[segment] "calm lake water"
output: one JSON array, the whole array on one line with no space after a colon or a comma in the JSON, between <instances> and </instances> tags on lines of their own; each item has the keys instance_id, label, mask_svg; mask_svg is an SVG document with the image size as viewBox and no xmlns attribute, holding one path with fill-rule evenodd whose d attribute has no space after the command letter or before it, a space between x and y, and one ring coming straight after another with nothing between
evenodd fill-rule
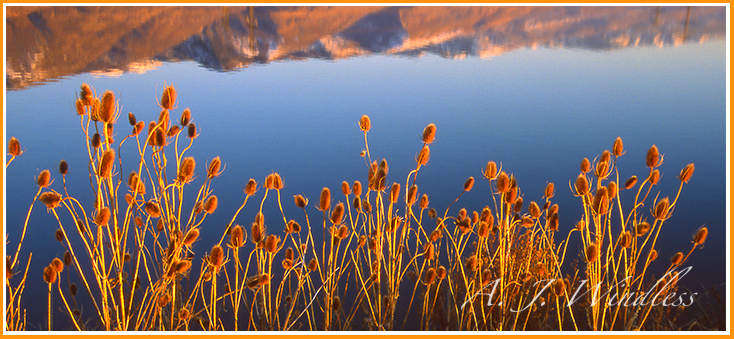
<instances>
[{"instance_id":1,"label":"calm lake water","mask_svg":"<svg viewBox=\"0 0 734 339\"><path fill-rule=\"evenodd\" d=\"M82 82L99 91L113 90L123 108L116 139L129 133L124 115L132 111L140 121L155 120L160 110L156 103L166 83L176 85L180 103L171 116L176 117L188 106L201 134L188 152L199 164L192 189L204 182L204 165L219 155L227 168L211 185L220 202L216 213L207 218L199 245L202 253L215 243L246 195L242 192L249 177L261 182L274 170L284 178L283 200L286 217L303 217L290 198L299 193L317 202L322 186L338 193L341 182L367 181L367 167L360 155L365 143L357 122L364 113L373 119L368 143L373 158L387 158L391 170L387 180L403 183L422 144L419 137L426 124L435 123L438 129L429 165L421 170L418 181L419 193L428 193L431 205L441 212L457 197L469 175L478 179L475 188L450 208L453 216L462 207L475 211L493 203L482 169L491 159L515 175L525 201L541 201L546 182L556 183L555 203L560 204L560 241L582 216L582 205L567 186L578 174L582 158L593 160L621 136L627 153L619 159L620 179L646 176L645 153L654 143L664 155L661 181L650 194L674 198L680 182L676 177L686 164L695 163L695 174L683 190L672 218L665 223L658 246L659 258L649 270L661 274L676 251L688 252L694 230L705 224L710 233L704 247L693 252L687 263L694 268L681 284L695 292L726 283L728 229L726 152L728 139L726 11L724 7L428 8L260 8L256 8L253 22L248 8L194 7L169 9L164 15L159 8L8 8L7 31L5 142L14 136L26 151L5 170L5 212L6 254L14 253L28 208L37 189L34 178L44 169L51 169L54 189L63 189L57 163L64 158L71 166L66 179L69 193L91 209L93 193L88 184L87 151L73 104ZM61 257L66 249L54 240L56 220L39 202L35 203L21 257L34 253L24 298L30 329L44 327L47 291L40 272L54 257ZM137 151L130 143L122 147L123 176L132 169ZM249 226L259 205L249 202L236 221ZM280 216L276 200L266 200L265 215ZM579 243L571 242L568 257L575 257L582 252ZM620 192L623 200L635 199L632 190ZM312 202L309 206L312 219L319 215ZM57 318L56 329L69 324Z\"/></svg>"}]
</instances>

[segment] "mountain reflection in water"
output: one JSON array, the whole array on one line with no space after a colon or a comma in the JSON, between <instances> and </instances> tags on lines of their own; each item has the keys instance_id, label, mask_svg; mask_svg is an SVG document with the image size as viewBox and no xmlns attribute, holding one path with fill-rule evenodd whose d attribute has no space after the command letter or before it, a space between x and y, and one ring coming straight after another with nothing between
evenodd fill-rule
<instances>
[{"instance_id":1,"label":"mountain reflection in water","mask_svg":"<svg viewBox=\"0 0 734 339\"><path fill-rule=\"evenodd\" d=\"M364 7L358 6L336 7L51 7L8 6L6 17L6 82L8 90L17 90L63 77L91 72L115 76L125 72L144 72L165 62L193 60L207 68L219 71L238 70L254 63L312 58L335 59L378 54L418 57L427 53L449 58L477 57L488 58L521 48L552 47L604 50L638 46L664 46L724 38L726 34L726 7L718 7Z\"/></svg>"}]
</instances>

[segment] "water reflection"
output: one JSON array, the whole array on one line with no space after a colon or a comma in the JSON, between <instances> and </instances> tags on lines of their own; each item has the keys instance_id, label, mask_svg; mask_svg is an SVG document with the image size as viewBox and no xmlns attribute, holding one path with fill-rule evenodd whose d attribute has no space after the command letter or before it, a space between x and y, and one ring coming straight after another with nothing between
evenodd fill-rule
<instances>
[{"instance_id":1,"label":"water reflection","mask_svg":"<svg viewBox=\"0 0 734 339\"><path fill-rule=\"evenodd\" d=\"M220 71L237 70L256 63L309 58L336 59L377 54L417 57L427 53L449 58L477 57L488 58L522 48L555 47L606 50L637 46L664 46L724 38L726 33L726 7L355 7L25 7L8 6L6 19L7 71L6 82L8 89L15 90L67 76L91 72L113 76L128 72L141 73L157 67L163 62L193 60L207 68Z\"/></svg>"}]
</instances>

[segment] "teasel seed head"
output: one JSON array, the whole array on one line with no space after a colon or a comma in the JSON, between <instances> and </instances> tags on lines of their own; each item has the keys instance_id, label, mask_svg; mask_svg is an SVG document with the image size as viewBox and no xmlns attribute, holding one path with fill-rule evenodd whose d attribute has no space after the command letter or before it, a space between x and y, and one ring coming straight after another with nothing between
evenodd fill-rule
<instances>
[{"instance_id":1,"label":"teasel seed head","mask_svg":"<svg viewBox=\"0 0 734 339\"><path fill-rule=\"evenodd\" d=\"M559 224L558 213L552 213L549 219L548 220L548 229L552 231L557 231L558 229Z\"/></svg>"},{"instance_id":2,"label":"teasel seed head","mask_svg":"<svg viewBox=\"0 0 734 339\"><path fill-rule=\"evenodd\" d=\"M466 181L463 186L464 191L466 192L470 191L473 187L474 183L474 179L473 177L469 177Z\"/></svg>"},{"instance_id":3,"label":"teasel seed head","mask_svg":"<svg viewBox=\"0 0 734 339\"><path fill-rule=\"evenodd\" d=\"M166 134L168 137L172 137L176 135L179 132L180 128L178 125L172 125L168 130Z\"/></svg>"},{"instance_id":4,"label":"teasel seed head","mask_svg":"<svg viewBox=\"0 0 734 339\"><path fill-rule=\"evenodd\" d=\"M80 89L80 99L84 105L88 106L92 104L94 98L94 94L91 88L88 84L84 83L83 83Z\"/></svg>"},{"instance_id":5,"label":"teasel seed head","mask_svg":"<svg viewBox=\"0 0 734 339\"><path fill-rule=\"evenodd\" d=\"M624 188L625 189L629 189L633 187L637 182L637 176L632 175L625 183Z\"/></svg>"},{"instance_id":6,"label":"teasel seed head","mask_svg":"<svg viewBox=\"0 0 734 339\"><path fill-rule=\"evenodd\" d=\"M648 151L646 157L646 166L652 168L656 167L660 165L661 157L659 153L659 151L656 145L653 145Z\"/></svg>"},{"instance_id":7,"label":"teasel seed head","mask_svg":"<svg viewBox=\"0 0 734 339\"><path fill-rule=\"evenodd\" d=\"M64 241L64 233L61 229L57 229L55 233L54 231L54 238L56 238L56 241L60 242Z\"/></svg>"},{"instance_id":8,"label":"teasel seed head","mask_svg":"<svg viewBox=\"0 0 734 339\"><path fill-rule=\"evenodd\" d=\"M702 245L705 241L707 237L708 233L708 229L705 227L700 227L696 232L694 236L694 244L697 245Z\"/></svg>"},{"instance_id":9,"label":"teasel seed head","mask_svg":"<svg viewBox=\"0 0 734 339\"><path fill-rule=\"evenodd\" d=\"M270 253L272 254L276 253L279 249L278 247L280 242L280 238L274 235L270 235L266 238L265 243L265 250Z\"/></svg>"},{"instance_id":10,"label":"teasel seed head","mask_svg":"<svg viewBox=\"0 0 734 339\"><path fill-rule=\"evenodd\" d=\"M334 225L339 225L343 222L344 212L344 204L340 201L335 207L332 212L330 220Z\"/></svg>"},{"instance_id":11,"label":"teasel seed head","mask_svg":"<svg viewBox=\"0 0 734 339\"><path fill-rule=\"evenodd\" d=\"M164 223L162 219L158 219L156 223L156 229L158 233L162 232L164 229Z\"/></svg>"},{"instance_id":12,"label":"teasel seed head","mask_svg":"<svg viewBox=\"0 0 734 339\"><path fill-rule=\"evenodd\" d=\"M224 257L224 253L222 247L218 245L215 245L211 250L209 256L208 261L209 259L209 264L217 270L223 263Z\"/></svg>"},{"instance_id":13,"label":"teasel seed head","mask_svg":"<svg viewBox=\"0 0 734 339\"><path fill-rule=\"evenodd\" d=\"M203 201L197 201L194 206L193 211L194 214L197 215L203 212Z\"/></svg>"},{"instance_id":14,"label":"teasel seed head","mask_svg":"<svg viewBox=\"0 0 734 339\"><path fill-rule=\"evenodd\" d=\"M63 256L63 261L65 266L71 266L72 262L72 258L70 252L66 250Z\"/></svg>"},{"instance_id":15,"label":"teasel seed head","mask_svg":"<svg viewBox=\"0 0 734 339\"><path fill-rule=\"evenodd\" d=\"M497 166L495 162L493 161L489 161L485 167L484 176L485 178L489 180L493 180L496 178L497 174Z\"/></svg>"},{"instance_id":16,"label":"teasel seed head","mask_svg":"<svg viewBox=\"0 0 734 339\"><path fill-rule=\"evenodd\" d=\"M274 173L272 173L272 184L273 189L279 190L283 188L284 186L283 180L282 179L280 175L276 172Z\"/></svg>"},{"instance_id":17,"label":"teasel seed head","mask_svg":"<svg viewBox=\"0 0 734 339\"><path fill-rule=\"evenodd\" d=\"M591 263L595 262L598 259L599 255L599 251L598 246L596 243L591 243L586 249L586 258L587 262Z\"/></svg>"},{"instance_id":18,"label":"teasel seed head","mask_svg":"<svg viewBox=\"0 0 734 339\"><path fill-rule=\"evenodd\" d=\"M115 96L112 91L106 91L103 95L101 103L101 107L99 113L99 117L100 121L107 123L113 123L115 119L115 113L116 107Z\"/></svg>"},{"instance_id":19,"label":"teasel seed head","mask_svg":"<svg viewBox=\"0 0 734 339\"><path fill-rule=\"evenodd\" d=\"M146 211L151 218L156 218L160 217L161 213L160 209L157 203L156 203L152 200L151 200L146 203L145 208Z\"/></svg>"},{"instance_id":20,"label":"teasel seed head","mask_svg":"<svg viewBox=\"0 0 734 339\"><path fill-rule=\"evenodd\" d=\"M532 228L534 224L534 220L532 218L528 217L523 217L521 222L523 227L528 228Z\"/></svg>"},{"instance_id":21,"label":"teasel seed head","mask_svg":"<svg viewBox=\"0 0 734 339\"><path fill-rule=\"evenodd\" d=\"M426 126L423 132L422 139L422 141L426 144L430 144L435 140L436 128L435 124L431 123L430 124Z\"/></svg>"},{"instance_id":22,"label":"teasel seed head","mask_svg":"<svg viewBox=\"0 0 734 339\"><path fill-rule=\"evenodd\" d=\"M591 171L591 166L590 162L588 158L584 158L581 163L580 168L581 173L584 174L585 174Z\"/></svg>"},{"instance_id":23,"label":"teasel seed head","mask_svg":"<svg viewBox=\"0 0 734 339\"><path fill-rule=\"evenodd\" d=\"M612 150L614 157L618 157L624 154L624 148L623 143L621 137L617 137L614 142L613 145Z\"/></svg>"},{"instance_id":24,"label":"teasel seed head","mask_svg":"<svg viewBox=\"0 0 734 339\"><path fill-rule=\"evenodd\" d=\"M651 226L649 223L643 221L643 222L638 223L636 227L636 236L642 236L644 235L650 230Z\"/></svg>"},{"instance_id":25,"label":"teasel seed head","mask_svg":"<svg viewBox=\"0 0 734 339\"><path fill-rule=\"evenodd\" d=\"M304 208L307 206L308 200L301 195L295 195L294 197L294 201L296 206L303 209Z\"/></svg>"},{"instance_id":26,"label":"teasel seed head","mask_svg":"<svg viewBox=\"0 0 734 339\"><path fill-rule=\"evenodd\" d=\"M316 259L314 258L310 260L307 267L309 271L315 271L318 267L318 263Z\"/></svg>"},{"instance_id":27,"label":"teasel seed head","mask_svg":"<svg viewBox=\"0 0 734 339\"><path fill-rule=\"evenodd\" d=\"M43 170L39 175L37 178L37 185L42 188L48 187L50 184L50 171L48 170Z\"/></svg>"},{"instance_id":28,"label":"teasel seed head","mask_svg":"<svg viewBox=\"0 0 734 339\"><path fill-rule=\"evenodd\" d=\"M607 193L609 197L610 201L611 200L615 198L618 192L618 190L617 185L615 181L610 181L607 186Z\"/></svg>"},{"instance_id":29,"label":"teasel seed head","mask_svg":"<svg viewBox=\"0 0 734 339\"><path fill-rule=\"evenodd\" d=\"M187 260L183 260L178 262L175 267L176 272L180 274L184 274L187 270L188 271L192 264L191 265L191 261Z\"/></svg>"},{"instance_id":30,"label":"teasel seed head","mask_svg":"<svg viewBox=\"0 0 734 339\"><path fill-rule=\"evenodd\" d=\"M566 289L566 285L564 280L562 279L556 279L553 284L552 287L553 293L557 296L562 296L564 293Z\"/></svg>"},{"instance_id":31,"label":"teasel seed head","mask_svg":"<svg viewBox=\"0 0 734 339\"><path fill-rule=\"evenodd\" d=\"M584 174L580 174L577 178L575 182L576 194L578 196L583 196L589 193L589 184L588 180Z\"/></svg>"},{"instance_id":32,"label":"teasel seed head","mask_svg":"<svg viewBox=\"0 0 734 339\"><path fill-rule=\"evenodd\" d=\"M111 212L109 208L107 207L102 207L102 208L98 210L95 219L95 223L100 226L104 226L108 225L111 217Z\"/></svg>"},{"instance_id":33,"label":"teasel seed head","mask_svg":"<svg viewBox=\"0 0 734 339\"><path fill-rule=\"evenodd\" d=\"M64 268L64 264L62 260L58 258L54 258L52 261L50 266L58 273L60 273L62 272Z\"/></svg>"},{"instance_id":34,"label":"teasel seed head","mask_svg":"<svg viewBox=\"0 0 734 339\"><path fill-rule=\"evenodd\" d=\"M343 194L346 196L348 196L351 192L351 188L348 182L344 181L343 181L341 185L341 189Z\"/></svg>"},{"instance_id":35,"label":"teasel seed head","mask_svg":"<svg viewBox=\"0 0 734 339\"><path fill-rule=\"evenodd\" d=\"M491 282L490 281L492 277L492 273L489 269L485 269L482 273L480 278L481 286L484 286Z\"/></svg>"},{"instance_id":36,"label":"teasel seed head","mask_svg":"<svg viewBox=\"0 0 734 339\"><path fill-rule=\"evenodd\" d=\"M237 248L238 248L244 245L244 229L239 225L235 225L235 227L231 229L230 236L231 243L232 247Z\"/></svg>"},{"instance_id":37,"label":"teasel seed head","mask_svg":"<svg viewBox=\"0 0 734 339\"><path fill-rule=\"evenodd\" d=\"M662 199L656 204L656 205L652 213L655 218L659 220L664 220L668 218L668 212L670 207L670 203L668 198L666 197Z\"/></svg>"},{"instance_id":38,"label":"teasel seed head","mask_svg":"<svg viewBox=\"0 0 734 339\"><path fill-rule=\"evenodd\" d=\"M46 267L45 268L43 274L43 278L46 283L51 284L55 283L57 278L57 273L54 268L50 265Z\"/></svg>"},{"instance_id":39,"label":"teasel seed head","mask_svg":"<svg viewBox=\"0 0 734 339\"><path fill-rule=\"evenodd\" d=\"M630 232L626 231L620 235L619 239L619 243L620 247L624 248L628 248L631 244L632 239L632 235Z\"/></svg>"},{"instance_id":40,"label":"teasel seed head","mask_svg":"<svg viewBox=\"0 0 734 339\"><path fill-rule=\"evenodd\" d=\"M654 249L653 248L650 252L648 257L649 261L654 261L658 256L658 252Z\"/></svg>"},{"instance_id":41,"label":"teasel seed head","mask_svg":"<svg viewBox=\"0 0 734 339\"><path fill-rule=\"evenodd\" d=\"M605 179L604 178L608 177L609 173L609 160L604 160L603 156L596 164L595 171L594 175L599 178ZM602 156L605 154L609 154L608 150L603 152Z\"/></svg>"},{"instance_id":42,"label":"teasel seed head","mask_svg":"<svg viewBox=\"0 0 734 339\"><path fill-rule=\"evenodd\" d=\"M360 129L364 132L368 132L371 128L371 122L370 118L366 115L363 115L360 119L359 123Z\"/></svg>"},{"instance_id":43,"label":"teasel seed head","mask_svg":"<svg viewBox=\"0 0 734 339\"><path fill-rule=\"evenodd\" d=\"M337 230L337 238L341 239L342 240L347 238L349 234L349 230L347 226L343 225Z\"/></svg>"},{"instance_id":44,"label":"teasel seed head","mask_svg":"<svg viewBox=\"0 0 734 339\"><path fill-rule=\"evenodd\" d=\"M530 214L533 218L538 219L542 213L539 206L535 201L531 201L528 210Z\"/></svg>"},{"instance_id":45,"label":"teasel seed head","mask_svg":"<svg viewBox=\"0 0 734 339\"><path fill-rule=\"evenodd\" d=\"M673 266L677 266L681 264L683 259L683 253L681 252L677 252L677 253L672 256L674 257L671 257L671 263Z\"/></svg>"},{"instance_id":46,"label":"teasel seed head","mask_svg":"<svg viewBox=\"0 0 734 339\"><path fill-rule=\"evenodd\" d=\"M648 180L652 185L654 185L658 183L660 179L660 174L659 170L655 169L650 174Z\"/></svg>"},{"instance_id":47,"label":"teasel seed head","mask_svg":"<svg viewBox=\"0 0 734 339\"><path fill-rule=\"evenodd\" d=\"M290 234L291 233L300 233L301 229L301 227L299 223L293 220L291 220L287 225Z\"/></svg>"},{"instance_id":48,"label":"teasel seed head","mask_svg":"<svg viewBox=\"0 0 734 339\"><path fill-rule=\"evenodd\" d=\"M220 172L221 164L221 160L219 156L217 156L209 163L207 174L208 178L213 178L218 176L222 173Z\"/></svg>"},{"instance_id":49,"label":"teasel seed head","mask_svg":"<svg viewBox=\"0 0 734 339\"><path fill-rule=\"evenodd\" d=\"M179 182L183 184L191 182L195 169L196 163L194 157L185 157L181 162L177 178Z\"/></svg>"},{"instance_id":50,"label":"teasel seed head","mask_svg":"<svg viewBox=\"0 0 734 339\"><path fill-rule=\"evenodd\" d=\"M496 185L497 191L501 193L505 193L509 192L511 184L511 181L509 176L503 171L501 172L500 172L497 178Z\"/></svg>"},{"instance_id":51,"label":"teasel seed head","mask_svg":"<svg viewBox=\"0 0 734 339\"><path fill-rule=\"evenodd\" d=\"M205 212L209 214L210 214L214 213L217 208L218 204L218 199L216 195L211 195L205 202L203 207Z\"/></svg>"},{"instance_id":52,"label":"teasel seed head","mask_svg":"<svg viewBox=\"0 0 734 339\"><path fill-rule=\"evenodd\" d=\"M91 145L95 149L100 147L101 145L101 137L99 133L95 133L92 138Z\"/></svg>"},{"instance_id":53,"label":"teasel seed head","mask_svg":"<svg viewBox=\"0 0 734 339\"><path fill-rule=\"evenodd\" d=\"M412 206L412 205L416 203L417 199L417 184L416 186L415 184L410 187L407 197L407 204ZM427 203L427 196L426 198L426 205Z\"/></svg>"},{"instance_id":54,"label":"teasel seed head","mask_svg":"<svg viewBox=\"0 0 734 339\"><path fill-rule=\"evenodd\" d=\"M694 171L695 167L695 166L692 162L682 169L678 178L684 183L688 183Z\"/></svg>"},{"instance_id":55,"label":"teasel seed head","mask_svg":"<svg viewBox=\"0 0 734 339\"><path fill-rule=\"evenodd\" d=\"M186 235L183 240L183 244L189 247L191 247L193 244L198 238L200 234L200 232L198 228L191 228L186 234Z\"/></svg>"},{"instance_id":56,"label":"teasel seed head","mask_svg":"<svg viewBox=\"0 0 734 339\"><path fill-rule=\"evenodd\" d=\"M294 260L294 251L292 247L290 247L286 249L285 254L285 258L289 260Z\"/></svg>"},{"instance_id":57,"label":"teasel seed head","mask_svg":"<svg viewBox=\"0 0 734 339\"><path fill-rule=\"evenodd\" d=\"M245 190L244 190L247 195L254 195L257 189L257 182L253 179L251 178L246 185Z\"/></svg>"},{"instance_id":58,"label":"teasel seed head","mask_svg":"<svg viewBox=\"0 0 734 339\"><path fill-rule=\"evenodd\" d=\"M478 237L483 238L489 237L490 227L486 222L480 222L478 227L477 232Z\"/></svg>"},{"instance_id":59,"label":"teasel seed head","mask_svg":"<svg viewBox=\"0 0 734 339\"><path fill-rule=\"evenodd\" d=\"M370 202L368 201L370 200L364 200L362 203L362 210L366 213L368 214L371 213L372 207Z\"/></svg>"},{"instance_id":60,"label":"teasel seed head","mask_svg":"<svg viewBox=\"0 0 734 339\"><path fill-rule=\"evenodd\" d=\"M435 248L433 244L434 243L429 242L424 245L424 251L423 253L424 259L429 260L433 260L435 257Z\"/></svg>"},{"instance_id":61,"label":"teasel seed head","mask_svg":"<svg viewBox=\"0 0 734 339\"><path fill-rule=\"evenodd\" d=\"M13 156L18 156L22 154L23 153L19 142L15 137L11 137L8 143L8 154L9 154Z\"/></svg>"},{"instance_id":62,"label":"teasel seed head","mask_svg":"<svg viewBox=\"0 0 734 339\"><path fill-rule=\"evenodd\" d=\"M39 198L39 200L49 209L57 208L62 198L61 195L55 192L43 192Z\"/></svg>"},{"instance_id":63,"label":"teasel seed head","mask_svg":"<svg viewBox=\"0 0 734 339\"><path fill-rule=\"evenodd\" d=\"M160 106L165 109L170 110L175 108L176 104L177 93L176 88L172 85L165 87L161 99Z\"/></svg>"},{"instance_id":64,"label":"teasel seed head","mask_svg":"<svg viewBox=\"0 0 734 339\"><path fill-rule=\"evenodd\" d=\"M253 222L251 226L251 238L252 242L256 244L260 243L263 239L263 229L259 223L257 222Z\"/></svg>"},{"instance_id":65,"label":"teasel seed head","mask_svg":"<svg viewBox=\"0 0 734 339\"><path fill-rule=\"evenodd\" d=\"M471 271L473 272L477 270L478 268L476 257L473 255L469 257L468 256L466 263L467 268Z\"/></svg>"},{"instance_id":66,"label":"teasel seed head","mask_svg":"<svg viewBox=\"0 0 734 339\"><path fill-rule=\"evenodd\" d=\"M331 196L329 188L325 187L324 187L320 195L319 206L319 210L323 211L327 211L330 209L331 203Z\"/></svg>"},{"instance_id":67,"label":"teasel seed head","mask_svg":"<svg viewBox=\"0 0 734 339\"><path fill-rule=\"evenodd\" d=\"M603 215L607 213L609 209L609 198L607 192L607 188L601 185L597 190L592 203L593 210L596 214Z\"/></svg>"},{"instance_id":68,"label":"teasel seed head","mask_svg":"<svg viewBox=\"0 0 734 339\"><path fill-rule=\"evenodd\" d=\"M159 308L163 308L168 304L170 300L170 296L167 294L163 294L157 298L157 305Z\"/></svg>"},{"instance_id":69,"label":"teasel seed head","mask_svg":"<svg viewBox=\"0 0 734 339\"><path fill-rule=\"evenodd\" d=\"M191 123L190 123L187 128L187 137L191 139L196 139L198 136L195 124Z\"/></svg>"},{"instance_id":70,"label":"teasel seed head","mask_svg":"<svg viewBox=\"0 0 734 339\"><path fill-rule=\"evenodd\" d=\"M134 126L131 134L134 136L135 136L139 135L145 126L145 122L141 121Z\"/></svg>"},{"instance_id":71,"label":"teasel seed head","mask_svg":"<svg viewBox=\"0 0 734 339\"><path fill-rule=\"evenodd\" d=\"M581 231L584 229L586 224L584 220L580 220L575 226L576 230Z\"/></svg>"},{"instance_id":72,"label":"teasel seed head","mask_svg":"<svg viewBox=\"0 0 734 339\"><path fill-rule=\"evenodd\" d=\"M549 182L546 187L544 195L545 198L548 199L552 198L555 195L554 184L555 183Z\"/></svg>"},{"instance_id":73,"label":"teasel seed head","mask_svg":"<svg viewBox=\"0 0 734 339\"><path fill-rule=\"evenodd\" d=\"M427 163L430 159L430 149L428 145L424 145L423 147L416 157L416 162L422 166L427 164Z\"/></svg>"},{"instance_id":74,"label":"teasel seed head","mask_svg":"<svg viewBox=\"0 0 734 339\"><path fill-rule=\"evenodd\" d=\"M60 164L59 165L59 173L63 175L61 176L65 176L68 172L68 168L69 168L68 164L65 160L61 160Z\"/></svg>"},{"instance_id":75,"label":"teasel seed head","mask_svg":"<svg viewBox=\"0 0 734 339\"><path fill-rule=\"evenodd\" d=\"M332 309L335 311L337 311L341 309L341 301L339 296L334 296L334 298L332 300Z\"/></svg>"},{"instance_id":76,"label":"teasel seed head","mask_svg":"<svg viewBox=\"0 0 734 339\"><path fill-rule=\"evenodd\" d=\"M435 281L436 277L436 273L434 268L432 267L431 267L427 270L424 281L426 285L430 285Z\"/></svg>"},{"instance_id":77,"label":"teasel seed head","mask_svg":"<svg viewBox=\"0 0 734 339\"><path fill-rule=\"evenodd\" d=\"M428 214L431 219L435 219L437 215L437 211L433 208L431 208L428 210Z\"/></svg>"},{"instance_id":78,"label":"teasel seed head","mask_svg":"<svg viewBox=\"0 0 734 339\"><path fill-rule=\"evenodd\" d=\"M428 196L427 194L423 194L421 197L420 201L419 206L421 209L427 209L429 204Z\"/></svg>"},{"instance_id":79,"label":"teasel seed head","mask_svg":"<svg viewBox=\"0 0 734 339\"><path fill-rule=\"evenodd\" d=\"M190 314L189 310L185 308L181 308L178 313L178 319L182 321L187 321L189 318Z\"/></svg>"},{"instance_id":80,"label":"teasel seed head","mask_svg":"<svg viewBox=\"0 0 734 339\"><path fill-rule=\"evenodd\" d=\"M357 180L358 181L355 181L352 187L352 192L353 192L355 196L360 196L362 192L362 186L361 182Z\"/></svg>"},{"instance_id":81,"label":"teasel seed head","mask_svg":"<svg viewBox=\"0 0 734 339\"><path fill-rule=\"evenodd\" d=\"M98 174L102 179L110 179L112 176L112 171L115 157L115 153L114 149L110 148L105 151L99 165Z\"/></svg>"},{"instance_id":82,"label":"teasel seed head","mask_svg":"<svg viewBox=\"0 0 734 339\"><path fill-rule=\"evenodd\" d=\"M191 112L189 108L186 108L182 113L180 120L180 125L183 127L185 127L189 125L191 118Z\"/></svg>"},{"instance_id":83,"label":"teasel seed head","mask_svg":"<svg viewBox=\"0 0 734 339\"><path fill-rule=\"evenodd\" d=\"M399 197L400 189L400 184L398 183L393 183L393 184L390 191L390 200L392 204L397 203Z\"/></svg>"}]
</instances>

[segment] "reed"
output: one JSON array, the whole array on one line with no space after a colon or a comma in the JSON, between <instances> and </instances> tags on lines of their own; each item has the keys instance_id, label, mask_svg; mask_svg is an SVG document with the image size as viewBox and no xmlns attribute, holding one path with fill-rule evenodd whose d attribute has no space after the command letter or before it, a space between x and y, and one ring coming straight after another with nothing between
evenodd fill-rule
<instances>
[{"instance_id":1,"label":"reed","mask_svg":"<svg viewBox=\"0 0 734 339\"><path fill-rule=\"evenodd\" d=\"M281 192L288 189L279 173L270 173L260 185L254 178L243 184L245 200L221 231L207 216L232 213L220 210L214 182L223 176L224 161L216 155L203 170L197 169L195 158L186 154L199 134L190 109L184 109L177 124L171 121L179 100L175 86L166 85L158 103L162 111L148 125L148 133L140 135L146 123L128 113L131 133L116 141L112 136L121 110L113 92L106 90L100 99L89 85L83 84L74 108L84 130L94 204L88 207L66 192L66 177L71 165L63 160L59 166L65 193L55 192L53 176L47 169L36 177L37 188L15 254L6 258L7 304L6 330L26 330L26 315L21 301L31 256L19 281L20 251L35 201L43 203L59 223L53 237L65 248L63 259L55 259L43 272L49 295L47 325L50 331L54 314L68 316L78 331L97 323L105 331L248 330L398 330L410 320L421 330L458 330L462 331L675 329L672 323L656 317L661 308L648 303L627 307L610 302L610 295L639 295L651 287L673 292L677 287L676 271L707 238L708 230L705 226L695 232L690 252L676 252L664 274L666 287L655 287L656 280L648 268L658 254L657 241L665 223L672 217L683 186L691 181L695 167L691 163L680 171L678 194L660 199L651 190L661 179L662 156L655 145L648 150L645 161L650 173L619 181L625 151L621 137L592 161L582 159L579 176L569 181L568 192L548 182L538 202L523 194L514 175L491 160L482 171L491 194L477 198L474 177L456 185L455 198L440 214L417 184L417 175L429 166L430 147L436 143L437 125L428 123L416 145L415 168L402 176L391 172L386 158L371 158L367 136L373 126L368 115L360 118L368 183L343 181L339 187L344 199L332 195L329 187L322 188L315 207L304 194L293 195L293 202L304 215L287 215L282 207ZM579 199L584 211L580 219L566 222L554 197L570 193ZM258 211L241 225L236 222L249 200L260 198ZM455 206L464 196L488 202L481 212ZM15 137L8 142L8 164L23 152ZM122 173L122 152L136 154L131 171ZM198 245L204 232L221 232L219 242ZM65 305L55 310L51 304L54 282ZM576 257L568 251L571 237L577 237L582 249ZM622 197L637 189L632 204L622 203ZM587 291L581 303L572 303L576 291ZM280 207L275 216L265 207L266 201ZM594 292L592 286L615 291L604 296ZM78 304L77 293L86 293L86 307Z\"/></svg>"}]
</instances>

